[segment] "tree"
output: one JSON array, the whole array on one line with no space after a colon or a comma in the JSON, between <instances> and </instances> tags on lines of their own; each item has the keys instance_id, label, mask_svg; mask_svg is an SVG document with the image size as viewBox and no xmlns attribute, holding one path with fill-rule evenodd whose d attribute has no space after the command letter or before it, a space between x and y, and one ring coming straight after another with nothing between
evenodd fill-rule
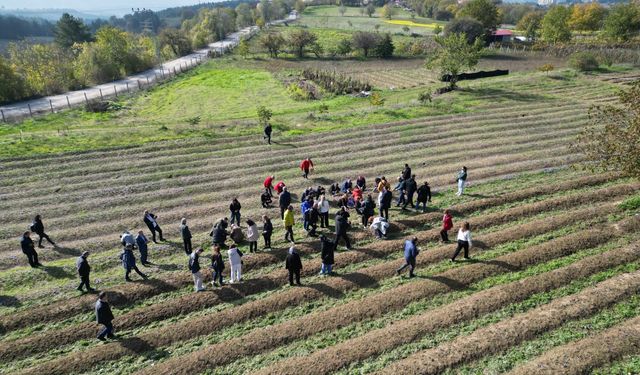
<instances>
[{"instance_id":1,"label":"tree","mask_svg":"<svg viewBox=\"0 0 640 375\"><path fill-rule=\"evenodd\" d=\"M295 3L295 10L300 14L304 11L305 7L305 4L303 0L297 0Z\"/></svg>"},{"instance_id":2,"label":"tree","mask_svg":"<svg viewBox=\"0 0 640 375\"><path fill-rule=\"evenodd\" d=\"M466 17L478 20L482 25L488 35L497 28L500 22L500 17L498 9L494 2L491 0L471 0L465 4L455 17L458 18Z\"/></svg>"},{"instance_id":3,"label":"tree","mask_svg":"<svg viewBox=\"0 0 640 375\"><path fill-rule=\"evenodd\" d=\"M265 48L269 53L271 57L276 58L278 57L278 54L282 49L283 44L284 46L285 40L281 33L277 32L272 33L267 33L262 36L260 41L261 46Z\"/></svg>"},{"instance_id":4,"label":"tree","mask_svg":"<svg viewBox=\"0 0 640 375\"><path fill-rule=\"evenodd\" d=\"M371 18L375 12L375 4L374 6L373 2L369 2L366 7L366 14Z\"/></svg>"},{"instance_id":5,"label":"tree","mask_svg":"<svg viewBox=\"0 0 640 375\"><path fill-rule=\"evenodd\" d=\"M172 28L166 28L161 31L158 39L161 47L168 46L172 51L174 56L178 57L183 56L188 54L192 52L191 44L187 36L184 31L178 29Z\"/></svg>"},{"instance_id":6,"label":"tree","mask_svg":"<svg viewBox=\"0 0 640 375\"><path fill-rule=\"evenodd\" d=\"M340 40L336 48L336 54L341 56L345 56L352 52L352 45L351 40L345 38Z\"/></svg>"},{"instance_id":7,"label":"tree","mask_svg":"<svg viewBox=\"0 0 640 375\"><path fill-rule=\"evenodd\" d=\"M478 20L471 18L457 18L452 21L446 24L444 31L444 35L447 36L453 34L464 34L467 38L469 44L472 44L478 39L484 40L485 34L485 30L482 24Z\"/></svg>"},{"instance_id":8,"label":"tree","mask_svg":"<svg viewBox=\"0 0 640 375\"><path fill-rule=\"evenodd\" d=\"M589 124L578 137L577 142L572 146L573 150L585 155L588 162L585 167L595 170L614 171L638 178L640 177L640 83L636 82L630 89L619 93L619 105L610 105L594 107L589 114Z\"/></svg>"},{"instance_id":9,"label":"tree","mask_svg":"<svg viewBox=\"0 0 640 375\"><path fill-rule=\"evenodd\" d=\"M532 41L534 41L538 38L544 15L543 13L538 11L533 11L535 12L530 12L524 15L518 23L517 25L517 29L523 31L526 38Z\"/></svg>"},{"instance_id":10,"label":"tree","mask_svg":"<svg viewBox=\"0 0 640 375\"><path fill-rule=\"evenodd\" d=\"M344 16L345 12L346 14L347 9L344 5L340 5L338 9L338 13L339 12L341 16Z\"/></svg>"},{"instance_id":11,"label":"tree","mask_svg":"<svg viewBox=\"0 0 640 375\"><path fill-rule=\"evenodd\" d=\"M259 124L263 126L266 126L269 122L273 115L272 111L264 106L258 106L257 109L257 113Z\"/></svg>"},{"instance_id":12,"label":"tree","mask_svg":"<svg viewBox=\"0 0 640 375\"><path fill-rule=\"evenodd\" d=\"M569 27L573 30L581 32L588 31L595 31L600 29L602 25L606 12L605 8L598 3L594 2L593 3L583 4L574 4L571 8L571 14L569 20Z\"/></svg>"},{"instance_id":13,"label":"tree","mask_svg":"<svg viewBox=\"0 0 640 375\"><path fill-rule=\"evenodd\" d=\"M364 57L368 57L369 51L377 46L379 42L379 35L375 33L358 31L353 34L352 39L352 44L354 48L362 50Z\"/></svg>"},{"instance_id":14,"label":"tree","mask_svg":"<svg viewBox=\"0 0 640 375\"><path fill-rule=\"evenodd\" d=\"M550 71L553 71L555 67L551 64L545 64L537 68L538 71L544 72L548 76Z\"/></svg>"},{"instance_id":15,"label":"tree","mask_svg":"<svg viewBox=\"0 0 640 375\"><path fill-rule=\"evenodd\" d=\"M477 64L481 56L483 45L482 41L478 37L473 44L468 44L467 36L463 33L453 33L443 37L435 36L435 40L439 47L430 59L427 60L427 68L436 68L440 71L441 75L450 75L449 83L451 88L455 88L458 79L458 75L465 69L473 69Z\"/></svg>"},{"instance_id":16,"label":"tree","mask_svg":"<svg viewBox=\"0 0 640 375\"><path fill-rule=\"evenodd\" d=\"M242 38L238 45L237 49L237 53L241 56L246 59L246 57L249 53L249 45L248 41L244 38Z\"/></svg>"},{"instance_id":17,"label":"tree","mask_svg":"<svg viewBox=\"0 0 640 375\"><path fill-rule=\"evenodd\" d=\"M24 81L21 76L18 75L10 64L0 55L0 103L6 103L20 100L25 96L26 92Z\"/></svg>"},{"instance_id":18,"label":"tree","mask_svg":"<svg viewBox=\"0 0 640 375\"><path fill-rule=\"evenodd\" d=\"M302 58L304 55L305 48L313 44L317 41L317 36L313 33L307 30L303 29L295 29L289 32L288 38L288 42L291 47L295 52L295 53L298 58Z\"/></svg>"},{"instance_id":19,"label":"tree","mask_svg":"<svg viewBox=\"0 0 640 375\"><path fill-rule=\"evenodd\" d=\"M386 33L382 38L380 38L379 42L376 48L377 55L383 58L389 58L393 56L394 48L395 48L390 34Z\"/></svg>"},{"instance_id":20,"label":"tree","mask_svg":"<svg viewBox=\"0 0 640 375\"><path fill-rule=\"evenodd\" d=\"M243 28L253 25L253 16L251 8L248 3L241 3L235 8L236 18L236 24L239 29Z\"/></svg>"},{"instance_id":21,"label":"tree","mask_svg":"<svg viewBox=\"0 0 640 375\"><path fill-rule=\"evenodd\" d=\"M637 35L640 28L640 11L638 6L632 2L628 4L619 4L612 7L607 17L605 18L602 33L602 37L609 41L618 42L625 42Z\"/></svg>"},{"instance_id":22,"label":"tree","mask_svg":"<svg viewBox=\"0 0 640 375\"><path fill-rule=\"evenodd\" d=\"M81 19L74 17L68 13L64 13L54 28L55 42L58 46L66 49L71 47L74 43L81 43L91 41L92 37L88 28Z\"/></svg>"},{"instance_id":23,"label":"tree","mask_svg":"<svg viewBox=\"0 0 640 375\"><path fill-rule=\"evenodd\" d=\"M386 18L387 19L392 19L393 16L397 13L396 8L390 3L388 3L384 5L381 12L382 17Z\"/></svg>"},{"instance_id":24,"label":"tree","mask_svg":"<svg viewBox=\"0 0 640 375\"><path fill-rule=\"evenodd\" d=\"M18 75L23 78L27 96L56 94L67 91L75 86L71 61L71 55L70 51L62 49L54 44L33 44L22 43L9 45L9 58L13 71Z\"/></svg>"},{"instance_id":25,"label":"tree","mask_svg":"<svg viewBox=\"0 0 640 375\"><path fill-rule=\"evenodd\" d=\"M570 15L570 11L567 7L561 6L553 6L545 15L542 21L542 25L541 36L546 42L553 43L567 42L571 40L571 31L569 28L568 22Z\"/></svg>"}]
</instances>

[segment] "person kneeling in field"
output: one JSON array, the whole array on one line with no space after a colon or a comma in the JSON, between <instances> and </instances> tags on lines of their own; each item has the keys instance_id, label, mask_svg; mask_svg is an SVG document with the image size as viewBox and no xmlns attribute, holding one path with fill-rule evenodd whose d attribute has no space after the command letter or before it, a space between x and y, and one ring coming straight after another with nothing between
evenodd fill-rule
<instances>
[{"instance_id":1,"label":"person kneeling in field","mask_svg":"<svg viewBox=\"0 0 640 375\"><path fill-rule=\"evenodd\" d=\"M203 279L202 275L200 271L199 257L203 250L202 248L198 248L193 251L189 258L188 266L192 274L194 281L194 287L196 292L206 291L202 284Z\"/></svg>"},{"instance_id":2,"label":"person kneeling in field","mask_svg":"<svg viewBox=\"0 0 640 375\"><path fill-rule=\"evenodd\" d=\"M370 228L373 232L377 239L386 239L387 234L389 226L388 221L384 217L378 216L378 217L369 219L370 224Z\"/></svg>"},{"instance_id":3,"label":"person kneeling in field","mask_svg":"<svg viewBox=\"0 0 640 375\"><path fill-rule=\"evenodd\" d=\"M272 202L272 196L267 188L261 195L261 204L263 208L270 208L270 206Z\"/></svg>"},{"instance_id":4,"label":"person kneeling in field","mask_svg":"<svg viewBox=\"0 0 640 375\"><path fill-rule=\"evenodd\" d=\"M410 239L405 240L404 249L404 253L405 263L403 266L396 270L396 274L400 275L405 268L409 267L409 278L415 277L414 271L416 264L416 259L419 253L419 249L417 246L417 237L413 237L414 238Z\"/></svg>"}]
</instances>

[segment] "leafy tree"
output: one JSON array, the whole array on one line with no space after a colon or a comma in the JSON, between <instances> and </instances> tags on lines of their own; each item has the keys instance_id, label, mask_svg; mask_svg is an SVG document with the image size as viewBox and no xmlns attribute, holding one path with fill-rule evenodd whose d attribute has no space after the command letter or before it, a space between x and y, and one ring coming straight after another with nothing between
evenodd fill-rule
<instances>
[{"instance_id":1,"label":"leafy tree","mask_svg":"<svg viewBox=\"0 0 640 375\"><path fill-rule=\"evenodd\" d=\"M537 68L538 71L545 72L548 77L550 71L553 71L555 67L551 64L545 64Z\"/></svg>"},{"instance_id":2,"label":"leafy tree","mask_svg":"<svg viewBox=\"0 0 640 375\"><path fill-rule=\"evenodd\" d=\"M241 3L235 8L236 18L236 26L240 29L249 26L253 25L253 16L251 7L246 3Z\"/></svg>"},{"instance_id":3,"label":"leafy tree","mask_svg":"<svg viewBox=\"0 0 640 375\"><path fill-rule=\"evenodd\" d=\"M74 17L68 13L64 13L54 28L55 42L57 45L63 48L70 48L75 43L81 43L91 41L92 37L88 28L81 19Z\"/></svg>"},{"instance_id":4,"label":"leafy tree","mask_svg":"<svg viewBox=\"0 0 640 375\"><path fill-rule=\"evenodd\" d=\"M341 16L344 16L345 12L346 14L347 9L344 5L340 5L338 9L338 13L339 12Z\"/></svg>"},{"instance_id":5,"label":"leafy tree","mask_svg":"<svg viewBox=\"0 0 640 375\"><path fill-rule=\"evenodd\" d=\"M366 7L366 14L371 18L375 12L375 4L374 6L373 2L369 2Z\"/></svg>"},{"instance_id":6,"label":"leafy tree","mask_svg":"<svg viewBox=\"0 0 640 375\"><path fill-rule=\"evenodd\" d=\"M278 57L278 53L282 50L282 46L285 44L285 40L281 33L277 32L272 33L267 33L262 36L260 41L261 46L265 48L269 53L271 57L276 58Z\"/></svg>"},{"instance_id":7,"label":"leafy tree","mask_svg":"<svg viewBox=\"0 0 640 375\"><path fill-rule=\"evenodd\" d=\"M295 9L300 15L304 10L305 8L305 4L303 0L297 0L295 3Z\"/></svg>"},{"instance_id":8,"label":"leafy tree","mask_svg":"<svg viewBox=\"0 0 640 375\"><path fill-rule=\"evenodd\" d=\"M171 50L174 56L178 57L186 55L192 52L191 44L187 36L184 31L178 29L172 28L166 28L161 31L159 38L159 43L162 49L167 45Z\"/></svg>"},{"instance_id":9,"label":"leafy tree","mask_svg":"<svg viewBox=\"0 0 640 375\"><path fill-rule=\"evenodd\" d=\"M352 44L354 48L362 50L364 57L368 57L370 50L374 49L379 43L379 35L375 33L358 31L353 34L352 39Z\"/></svg>"},{"instance_id":10,"label":"leafy tree","mask_svg":"<svg viewBox=\"0 0 640 375\"><path fill-rule=\"evenodd\" d=\"M435 36L435 40L439 47L433 55L427 61L427 68L437 68L442 75L451 75L450 83L450 88L455 88L458 80L458 75L465 69L473 69L477 64L481 56L483 45L482 41L478 37L473 44L468 44L467 36L463 33L452 33L444 37Z\"/></svg>"},{"instance_id":11,"label":"leafy tree","mask_svg":"<svg viewBox=\"0 0 640 375\"><path fill-rule=\"evenodd\" d=\"M288 35L288 42L298 58L302 58L306 47L314 44L317 40L316 34L304 29L295 29L290 31Z\"/></svg>"},{"instance_id":12,"label":"leafy tree","mask_svg":"<svg viewBox=\"0 0 640 375\"><path fill-rule=\"evenodd\" d=\"M257 109L257 115L259 124L263 126L266 126L269 122L273 115L272 111L264 106L258 106Z\"/></svg>"},{"instance_id":13,"label":"leafy tree","mask_svg":"<svg viewBox=\"0 0 640 375\"><path fill-rule=\"evenodd\" d=\"M383 58L389 58L393 56L394 48L395 48L393 42L391 35L387 33L381 38L380 38L379 42L376 48L377 55Z\"/></svg>"},{"instance_id":14,"label":"leafy tree","mask_svg":"<svg viewBox=\"0 0 640 375\"><path fill-rule=\"evenodd\" d=\"M606 13L606 9L598 3L594 2L593 3L583 4L574 4L571 8L571 15L569 19L569 27L574 30L583 32L586 31L595 31L601 28Z\"/></svg>"},{"instance_id":15,"label":"leafy tree","mask_svg":"<svg viewBox=\"0 0 640 375\"><path fill-rule=\"evenodd\" d=\"M21 76L24 80L27 96L40 95L50 95L64 92L75 86L71 61L71 56L70 52L62 49L54 44L24 44L11 44L9 47L9 58L13 69L17 75Z\"/></svg>"},{"instance_id":16,"label":"leafy tree","mask_svg":"<svg viewBox=\"0 0 640 375\"><path fill-rule=\"evenodd\" d=\"M518 23L517 25L517 29L523 31L526 38L532 41L534 41L538 38L544 15L544 13L537 11L533 11L535 12L530 12L524 15Z\"/></svg>"},{"instance_id":17,"label":"leafy tree","mask_svg":"<svg viewBox=\"0 0 640 375\"><path fill-rule=\"evenodd\" d=\"M26 93L26 89L24 81L21 76L19 76L8 62L7 60L0 56L0 103L17 101L23 98Z\"/></svg>"},{"instance_id":18,"label":"leafy tree","mask_svg":"<svg viewBox=\"0 0 640 375\"><path fill-rule=\"evenodd\" d=\"M501 19L502 23L511 24L515 25L520 22L520 21L526 14L536 10L537 8L536 6L531 4L515 3L508 3L504 2L498 5L499 12L501 13Z\"/></svg>"},{"instance_id":19,"label":"leafy tree","mask_svg":"<svg viewBox=\"0 0 640 375\"><path fill-rule=\"evenodd\" d=\"M602 36L607 40L615 42L625 42L637 35L640 28L640 8L634 3L627 4L619 4L612 7L607 17L605 18L602 32Z\"/></svg>"},{"instance_id":20,"label":"leafy tree","mask_svg":"<svg viewBox=\"0 0 640 375\"><path fill-rule=\"evenodd\" d=\"M554 43L567 42L571 40L571 31L568 24L570 15L570 11L567 7L561 6L554 6L543 16L541 35L544 40L550 43Z\"/></svg>"},{"instance_id":21,"label":"leafy tree","mask_svg":"<svg viewBox=\"0 0 640 375\"><path fill-rule=\"evenodd\" d=\"M597 70L599 68L599 64L596 58L592 53L588 52L577 52L572 55L569 60L569 66L577 70L585 72Z\"/></svg>"},{"instance_id":22,"label":"leafy tree","mask_svg":"<svg viewBox=\"0 0 640 375\"><path fill-rule=\"evenodd\" d=\"M384 5L381 12L382 17L383 17L387 19L392 19L393 16L396 15L397 11L395 7L390 3L388 3Z\"/></svg>"},{"instance_id":23,"label":"leafy tree","mask_svg":"<svg viewBox=\"0 0 640 375\"><path fill-rule=\"evenodd\" d=\"M478 20L471 18L457 18L452 21L446 24L444 30L444 35L448 36L452 34L464 34L467 38L468 43L472 44L478 39L484 40L485 34L485 30L482 24Z\"/></svg>"},{"instance_id":24,"label":"leafy tree","mask_svg":"<svg viewBox=\"0 0 640 375\"><path fill-rule=\"evenodd\" d=\"M241 56L246 59L246 57L249 53L249 44L246 39L243 38L240 42L237 47L237 53Z\"/></svg>"},{"instance_id":25,"label":"leafy tree","mask_svg":"<svg viewBox=\"0 0 640 375\"><path fill-rule=\"evenodd\" d=\"M610 105L594 107L589 114L589 124L579 136L577 142L572 146L573 150L585 155L588 162L585 167L593 170L616 171L628 175L640 178L640 83L636 82L630 89L619 93L619 105Z\"/></svg>"},{"instance_id":26,"label":"leafy tree","mask_svg":"<svg viewBox=\"0 0 640 375\"><path fill-rule=\"evenodd\" d=\"M482 25L488 35L497 28L500 22L500 16L498 8L492 0L469 0L462 8L455 17L469 17L478 20Z\"/></svg>"},{"instance_id":27,"label":"leafy tree","mask_svg":"<svg viewBox=\"0 0 640 375\"><path fill-rule=\"evenodd\" d=\"M402 29L405 33L409 33L410 32L410 28L408 26L404 26Z\"/></svg>"},{"instance_id":28,"label":"leafy tree","mask_svg":"<svg viewBox=\"0 0 640 375\"><path fill-rule=\"evenodd\" d=\"M442 27L438 24L434 27L433 32L435 35L439 35L443 31Z\"/></svg>"}]
</instances>

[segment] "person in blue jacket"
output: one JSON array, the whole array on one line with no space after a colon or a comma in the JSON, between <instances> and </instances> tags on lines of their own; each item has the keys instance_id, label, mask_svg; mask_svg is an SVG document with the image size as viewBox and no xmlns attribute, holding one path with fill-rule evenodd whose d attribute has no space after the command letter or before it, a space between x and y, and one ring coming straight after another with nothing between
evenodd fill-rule
<instances>
[{"instance_id":1,"label":"person in blue jacket","mask_svg":"<svg viewBox=\"0 0 640 375\"><path fill-rule=\"evenodd\" d=\"M417 246L417 237L412 237L414 238L405 240L404 247L404 253L405 263L403 266L396 270L396 274L400 275L405 268L409 267L409 277L415 277L414 271L416 264L416 259L419 253L419 250Z\"/></svg>"},{"instance_id":2,"label":"person in blue jacket","mask_svg":"<svg viewBox=\"0 0 640 375\"><path fill-rule=\"evenodd\" d=\"M311 210L311 209L313 205L313 198L310 197L310 198L304 201L301 205L301 212L303 219L303 226L304 230L308 232L309 230L309 222L308 218L307 211Z\"/></svg>"}]
</instances>

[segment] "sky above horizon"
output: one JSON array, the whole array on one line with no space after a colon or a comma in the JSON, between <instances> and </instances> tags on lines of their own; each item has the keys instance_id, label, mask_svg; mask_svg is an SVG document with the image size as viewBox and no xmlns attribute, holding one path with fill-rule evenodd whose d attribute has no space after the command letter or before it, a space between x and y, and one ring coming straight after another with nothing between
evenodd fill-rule
<instances>
[{"instance_id":1,"label":"sky above horizon","mask_svg":"<svg viewBox=\"0 0 640 375\"><path fill-rule=\"evenodd\" d=\"M124 10L130 10L132 8L145 8L155 10L159 10L171 7L187 5L193 5L204 2L215 2L221 0L208 0L204 1L194 0L102 0L32 0L25 1L8 0L0 0L0 7L7 9L72 9L89 13L94 12L98 12L102 13L111 11L119 13Z\"/></svg>"}]
</instances>

